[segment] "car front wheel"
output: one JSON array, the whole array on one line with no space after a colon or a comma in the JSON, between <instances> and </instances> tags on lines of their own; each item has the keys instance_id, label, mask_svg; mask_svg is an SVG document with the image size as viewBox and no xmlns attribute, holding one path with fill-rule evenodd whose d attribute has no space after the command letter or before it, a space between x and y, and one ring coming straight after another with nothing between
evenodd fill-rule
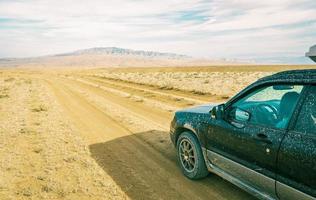
<instances>
[{"instance_id":1,"label":"car front wheel","mask_svg":"<svg viewBox=\"0 0 316 200\"><path fill-rule=\"evenodd\" d=\"M179 138L177 142L177 146L178 160L182 171L185 176L191 179L200 179L205 177L208 175L208 171L206 166L201 148L197 138L191 133L189 132L183 132L179 137Z\"/></svg>"}]
</instances>

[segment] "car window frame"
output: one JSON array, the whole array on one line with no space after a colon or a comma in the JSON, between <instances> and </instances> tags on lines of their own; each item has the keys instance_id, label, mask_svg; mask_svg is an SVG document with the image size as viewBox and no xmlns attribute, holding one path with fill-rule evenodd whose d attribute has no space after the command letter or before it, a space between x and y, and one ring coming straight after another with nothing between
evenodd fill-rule
<instances>
[{"instance_id":1,"label":"car window frame","mask_svg":"<svg viewBox=\"0 0 316 200\"><path fill-rule=\"evenodd\" d=\"M232 99L225 105L224 112L225 112L224 116L224 120L231 125L235 127L237 127L230 122L241 124L244 126L240 128L244 128L246 126L253 126L261 128L267 128L275 130L283 130L287 131L291 128L295 127L295 123L294 119L298 118L299 110L303 104L302 100L305 100L306 96L307 91L308 92L310 85L305 83L299 82L267 82L269 83L264 83L253 87L247 88L240 93L236 95L238 97ZM228 111L232 109L234 104L241 99L257 90L258 90L264 87L269 87L274 85L302 85L303 87L296 105L291 116L287 125L285 128L280 128L272 126L269 126L261 124L255 124L248 121L243 122L241 121L233 120L229 120L228 117L229 112ZM294 122L294 126L293 125Z\"/></svg>"}]
</instances>

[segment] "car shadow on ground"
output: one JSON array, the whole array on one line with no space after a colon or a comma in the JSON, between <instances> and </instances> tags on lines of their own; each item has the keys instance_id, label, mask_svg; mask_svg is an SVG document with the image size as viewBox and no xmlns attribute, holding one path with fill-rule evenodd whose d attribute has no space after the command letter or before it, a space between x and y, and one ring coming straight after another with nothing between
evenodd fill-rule
<instances>
[{"instance_id":1,"label":"car shadow on ground","mask_svg":"<svg viewBox=\"0 0 316 200\"><path fill-rule=\"evenodd\" d=\"M107 142L94 144L90 145L89 148L92 156L108 175L109 174L119 187L132 199L223 199L254 199L249 195L230 183L215 175L211 174L205 179L194 181L188 179L183 176L178 166L175 149L170 141L168 132L152 130L153 131L144 132L118 138Z\"/></svg>"}]
</instances>

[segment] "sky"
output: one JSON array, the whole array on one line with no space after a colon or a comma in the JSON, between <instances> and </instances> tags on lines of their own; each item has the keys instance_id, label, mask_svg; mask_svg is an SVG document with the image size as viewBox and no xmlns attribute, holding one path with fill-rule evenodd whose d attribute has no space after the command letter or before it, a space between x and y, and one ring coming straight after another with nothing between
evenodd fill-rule
<instances>
[{"instance_id":1,"label":"sky","mask_svg":"<svg viewBox=\"0 0 316 200\"><path fill-rule=\"evenodd\" d=\"M96 47L117 47L142 50L179 53L195 57L219 59L232 59L258 62L263 63L312 63L304 55L312 45L316 44L316 0L265 0L261 1L251 0L118 0L65 0L61 1L55 0L0 0L0 57L28 57L68 52L80 49Z\"/></svg>"}]
</instances>

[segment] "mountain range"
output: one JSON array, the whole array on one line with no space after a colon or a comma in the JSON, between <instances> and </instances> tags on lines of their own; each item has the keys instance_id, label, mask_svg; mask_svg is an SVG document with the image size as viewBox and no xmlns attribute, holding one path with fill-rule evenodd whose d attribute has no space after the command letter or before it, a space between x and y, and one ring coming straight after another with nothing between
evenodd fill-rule
<instances>
[{"instance_id":1,"label":"mountain range","mask_svg":"<svg viewBox=\"0 0 316 200\"><path fill-rule=\"evenodd\" d=\"M191 58L188 56L179 54L171 53L164 53L152 51L137 50L127 49L115 47L94 47L96 48L91 48L87 49L79 50L73 52L61 54L57 54L54 56L68 56L89 55L106 55L127 56L146 57L149 58L159 58L176 59L180 59Z\"/></svg>"},{"instance_id":2,"label":"mountain range","mask_svg":"<svg viewBox=\"0 0 316 200\"><path fill-rule=\"evenodd\" d=\"M53 67L83 67L88 68L111 67L154 67L177 66L205 66L219 64L234 64L234 61L220 60L202 59L190 57L190 56L173 53L165 53L152 51L136 50L113 47L93 47L95 48L84 49L66 53L38 57L24 58L6 58L0 59L0 67L46 67L44 68Z\"/></svg>"}]
</instances>

